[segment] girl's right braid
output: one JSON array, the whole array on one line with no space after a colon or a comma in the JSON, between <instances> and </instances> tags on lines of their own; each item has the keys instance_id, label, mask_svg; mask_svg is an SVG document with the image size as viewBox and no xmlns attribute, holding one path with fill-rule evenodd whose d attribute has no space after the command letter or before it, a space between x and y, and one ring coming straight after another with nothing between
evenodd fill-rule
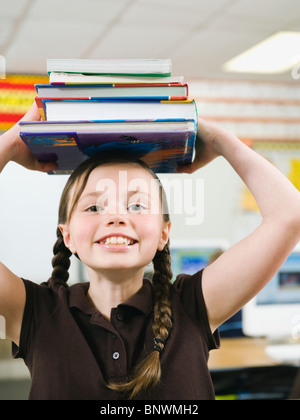
<instances>
[{"instance_id":1,"label":"girl's right braid","mask_svg":"<svg viewBox=\"0 0 300 420\"><path fill-rule=\"evenodd\" d=\"M64 283L66 283L69 277L68 270L70 266L70 257L72 254L70 250L65 246L62 234L59 228L57 228L57 240L53 248L53 252L54 256L52 259L52 265L53 267L52 276L56 278Z\"/></svg>"},{"instance_id":2,"label":"girl's right braid","mask_svg":"<svg viewBox=\"0 0 300 420\"><path fill-rule=\"evenodd\" d=\"M153 261L154 267L154 274L152 279L154 292L154 318L152 327L154 335L154 348L161 354L172 327L172 309L171 304L170 289L172 277L171 262L169 247L168 243L162 251L158 251Z\"/></svg>"}]
</instances>

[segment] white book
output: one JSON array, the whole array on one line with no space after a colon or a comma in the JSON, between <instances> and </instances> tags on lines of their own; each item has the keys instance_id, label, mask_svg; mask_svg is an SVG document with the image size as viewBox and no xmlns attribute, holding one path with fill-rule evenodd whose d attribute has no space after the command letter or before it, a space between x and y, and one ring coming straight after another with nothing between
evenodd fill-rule
<instances>
[{"instance_id":1,"label":"white book","mask_svg":"<svg viewBox=\"0 0 300 420\"><path fill-rule=\"evenodd\" d=\"M170 75L172 70L172 64L170 59L47 59L47 69L48 73L53 71L60 72L83 73L92 74L107 74L140 75L147 74L152 76L159 75Z\"/></svg>"},{"instance_id":2,"label":"white book","mask_svg":"<svg viewBox=\"0 0 300 420\"><path fill-rule=\"evenodd\" d=\"M45 116L47 121L63 121L102 120L157 120L168 119L191 120L198 121L196 105L195 101L164 101L160 102L142 101L135 101L131 102L125 101L113 101L81 100L43 100Z\"/></svg>"},{"instance_id":3,"label":"white book","mask_svg":"<svg viewBox=\"0 0 300 420\"><path fill-rule=\"evenodd\" d=\"M147 77L121 76L87 75L79 73L52 72L51 72L50 71L49 80L49 84L149 84L163 84L167 83L171 84L177 83L182 84L184 80L184 76L171 77Z\"/></svg>"},{"instance_id":4,"label":"white book","mask_svg":"<svg viewBox=\"0 0 300 420\"><path fill-rule=\"evenodd\" d=\"M195 121L170 121L121 121L117 122L97 121L67 121L63 122L57 121L21 121L19 124L23 132L38 133L47 133L60 132L58 133L67 132L65 133L74 132L142 132L158 132L193 131L195 128Z\"/></svg>"}]
</instances>

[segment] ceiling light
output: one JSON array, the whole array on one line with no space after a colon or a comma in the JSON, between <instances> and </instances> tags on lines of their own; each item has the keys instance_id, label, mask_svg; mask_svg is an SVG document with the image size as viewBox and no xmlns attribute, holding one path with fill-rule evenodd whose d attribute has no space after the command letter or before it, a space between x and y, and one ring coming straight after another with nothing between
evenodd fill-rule
<instances>
[{"instance_id":1,"label":"ceiling light","mask_svg":"<svg viewBox=\"0 0 300 420\"><path fill-rule=\"evenodd\" d=\"M269 74L284 73L292 69L297 64L300 62L300 32L279 32L275 34L224 64L223 69L228 72L255 73Z\"/></svg>"}]
</instances>

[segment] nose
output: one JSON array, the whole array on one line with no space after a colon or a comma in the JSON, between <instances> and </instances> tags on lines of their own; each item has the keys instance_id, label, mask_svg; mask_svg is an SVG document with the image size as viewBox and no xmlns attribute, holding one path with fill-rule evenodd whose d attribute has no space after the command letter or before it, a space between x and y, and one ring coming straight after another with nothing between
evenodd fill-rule
<instances>
[{"instance_id":1,"label":"nose","mask_svg":"<svg viewBox=\"0 0 300 420\"><path fill-rule=\"evenodd\" d=\"M117 214L113 214L115 215L109 215L106 221L106 225L109 226L125 226L127 225L127 221L125 217L123 215Z\"/></svg>"}]
</instances>

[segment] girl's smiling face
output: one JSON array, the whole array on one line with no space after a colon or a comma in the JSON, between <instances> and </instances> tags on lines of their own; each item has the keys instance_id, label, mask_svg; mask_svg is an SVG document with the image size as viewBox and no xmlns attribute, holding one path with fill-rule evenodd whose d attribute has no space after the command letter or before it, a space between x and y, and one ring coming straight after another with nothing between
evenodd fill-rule
<instances>
[{"instance_id":1,"label":"girl's smiling face","mask_svg":"<svg viewBox=\"0 0 300 420\"><path fill-rule=\"evenodd\" d=\"M87 183L71 215L69 222L59 225L66 245L72 253L76 253L84 264L90 269L96 272L122 270L128 269L136 271L146 267L148 263L152 261L157 250L162 250L168 241L170 222L164 220L162 213L159 185L157 180L145 169L133 163L116 163L112 164L104 164L94 169L89 176Z\"/></svg>"}]
</instances>

